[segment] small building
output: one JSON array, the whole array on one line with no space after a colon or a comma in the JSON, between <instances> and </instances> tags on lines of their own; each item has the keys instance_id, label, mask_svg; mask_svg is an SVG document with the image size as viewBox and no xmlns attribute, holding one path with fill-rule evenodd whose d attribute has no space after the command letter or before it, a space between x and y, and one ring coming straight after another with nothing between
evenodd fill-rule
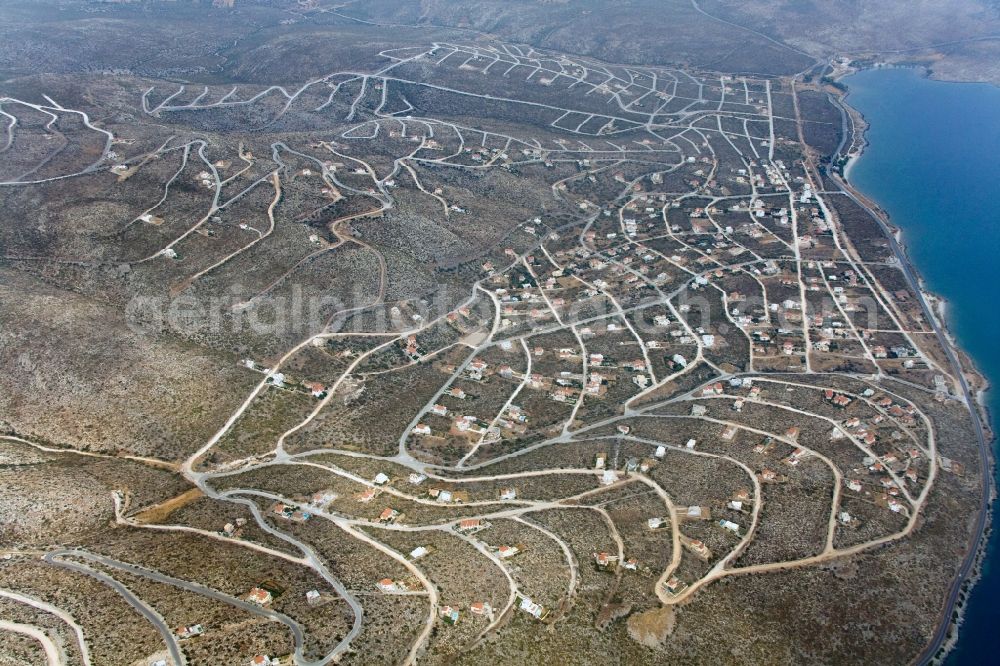
<instances>
[{"instance_id":1,"label":"small building","mask_svg":"<svg viewBox=\"0 0 1000 666\"><path fill-rule=\"evenodd\" d=\"M310 390L311 394L315 397L319 398L324 396L326 392L325 386L319 382L307 381L303 382L303 386Z\"/></svg>"},{"instance_id":2,"label":"small building","mask_svg":"<svg viewBox=\"0 0 1000 666\"><path fill-rule=\"evenodd\" d=\"M273 598L271 592L263 588L255 586L251 588L249 592L245 596L246 600L252 603L263 606L269 604Z\"/></svg>"},{"instance_id":3,"label":"small building","mask_svg":"<svg viewBox=\"0 0 1000 666\"><path fill-rule=\"evenodd\" d=\"M471 604L469 609L471 613L478 615L488 615L493 611L491 606L488 602L482 601L474 602Z\"/></svg>"},{"instance_id":4,"label":"small building","mask_svg":"<svg viewBox=\"0 0 1000 666\"><path fill-rule=\"evenodd\" d=\"M204 627L200 624L189 625L191 626L180 627L174 630L179 639L185 639L200 635L200 634L204 633Z\"/></svg>"},{"instance_id":5,"label":"small building","mask_svg":"<svg viewBox=\"0 0 1000 666\"><path fill-rule=\"evenodd\" d=\"M612 556L606 552L594 553L594 558L598 567L608 567L616 563L619 557L615 556Z\"/></svg>"},{"instance_id":6,"label":"small building","mask_svg":"<svg viewBox=\"0 0 1000 666\"><path fill-rule=\"evenodd\" d=\"M711 556L711 552L707 546L701 541L697 539L689 539L686 543L687 546L695 555L704 560L708 560Z\"/></svg>"},{"instance_id":7,"label":"small building","mask_svg":"<svg viewBox=\"0 0 1000 666\"><path fill-rule=\"evenodd\" d=\"M715 383L707 386L702 389L702 395L706 396L719 395L724 394L724 386L720 381Z\"/></svg>"},{"instance_id":8,"label":"small building","mask_svg":"<svg viewBox=\"0 0 1000 666\"><path fill-rule=\"evenodd\" d=\"M739 536L739 525L730 521L724 519L719 521L719 525L724 528L731 531Z\"/></svg>"},{"instance_id":9,"label":"small building","mask_svg":"<svg viewBox=\"0 0 1000 666\"><path fill-rule=\"evenodd\" d=\"M693 505L686 508L683 518L689 520L707 520L712 516L709 507Z\"/></svg>"},{"instance_id":10,"label":"small building","mask_svg":"<svg viewBox=\"0 0 1000 666\"><path fill-rule=\"evenodd\" d=\"M519 603L519 609L538 619L544 618L546 613L544 607L532 601L530 598L521 596Z\"/></svg>"},{"instance_id":11,"label":"small building","mask_svg":"<svg viewBox=\"0 0 1000 666\"><path fill-rule=\"evenodd\" d=\"M324 489L316 492L311 496L310 503L315 506L320 507L324 506L332 502L338 498L338 494L332 490L328 489Z\"/></svg>"}]
</instances>

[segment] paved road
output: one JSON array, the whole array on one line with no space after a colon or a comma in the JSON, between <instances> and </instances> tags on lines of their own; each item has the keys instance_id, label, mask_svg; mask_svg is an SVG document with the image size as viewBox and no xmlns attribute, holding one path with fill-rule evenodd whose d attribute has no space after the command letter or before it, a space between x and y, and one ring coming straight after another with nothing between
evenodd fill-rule
<instances>
[{"instance_id":1,"label":"paved road","mask_svg":"<svg viewBox=\"0 0 1000 666\"><path fill-rule=\"evenodd\" d=\"M50 564L79 572L97 579L112 588L149 621L159 632L163 638L168 650L171 661L176 666L183 666L186 661L174 635L161 616L151 607L132 593L128 588L110 576L79 563L65 560L61 557L72 555L86 557L110 566L117 563L100 557L69 550L61 550L48 553L43 556L43 560Z\"/></svg>"},{"instance_id":2,"label":"paved road","mask_svg":"<svg viewBox=\"0 0 1000 666\"><path fill-rule=\"evenodd\" d=\"M315 662L306 662L301 655L301 632L296 638L296 655L297 663L314 664L325 664L337 658L350 649L350 643L362 632L364 612L363 608L354 595L350 593L340 581L331 575L314 550L305 544L271 527L261 514L258 506L253 500L231 497L224 497L228 501L246 506L251 512L260 528L276 537L289 542L303 552L309 567L325 579L334 589L338 596L348 603L354 614L354 618L351 628L343 639L323 658ZM222 494L211 494L216 499L223 499Z\"/></svg>"},{"instance_id":3,"label":"paved road","mask_svg":"<svg viewBox=\"0 0 1000 666\"><path fill-rule=\"evenodd\" d=\"M836 173L828 171L831 178L843 192L872 216L888 239L892 250L927 319L948 359L970 412L978 443L981 473L981 500L973 544L956 574L943 609L940 623L930 642L914 661L921 665L930 663L946 641L951 619L961 591L977 560L978 550L989 522L992 479L992 456L982 419L955 352L920 288L920 282L906 254L881 214L873 209L856 195L851 186ZM843 126L847 128L847 113L843 107L843 99L832 97L842 115ZM833 160L836 164L844 143L843 139Z\"/></svg>"},{"instance_id":4,"label":"paved road","mask_svg":"<svg viewBox=\"0 0 1000 666\"><path fill-rule=\"evenodd\" d=\"M241 609L250 613L284 625L291 631L295 645L294 659L296 664L317 666L328 663L337 653L331 653L318 660L307 660L304 655L304 632L298 623L286 615L254 604L196 583L179 579L148 569L85 551L71 550L61 550L46 554L43 559L52 564L72 569L97 578L120 593L135 607L163 634L176 664L184 664L183 656L171 631L161 616L131 593L126 587L114 579L85 565L63 559L68 556L85 559L138 576L186 590Z\"/></svg>"}]
</instances>

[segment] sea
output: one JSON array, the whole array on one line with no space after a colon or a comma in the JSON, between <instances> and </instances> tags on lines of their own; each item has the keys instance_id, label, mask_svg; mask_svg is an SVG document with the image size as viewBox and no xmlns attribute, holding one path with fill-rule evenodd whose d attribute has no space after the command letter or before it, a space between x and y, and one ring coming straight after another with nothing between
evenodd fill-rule
<instances>
[{"instance_id":1,"label":"sea","mask_svg":"<svg viewBox=\"0 0 1000 666\"><path fill-rule=\"evenodd\" d=\"M848 181L887 211L893 224L902 230L902 240L927 289L947 300L947 325L994 387L986 396L994 427L1000 414L1000 87L987 84L943 82L927 78L925 70L913 68L879 68L862 71L841 80L849 89L847 102L863 114L869 125L866 150L847 172ZM1000 664L1000 506L994 504L994 524L981 577L967 603L957 644L946 664Z\"/></svg>"}]
</instances>

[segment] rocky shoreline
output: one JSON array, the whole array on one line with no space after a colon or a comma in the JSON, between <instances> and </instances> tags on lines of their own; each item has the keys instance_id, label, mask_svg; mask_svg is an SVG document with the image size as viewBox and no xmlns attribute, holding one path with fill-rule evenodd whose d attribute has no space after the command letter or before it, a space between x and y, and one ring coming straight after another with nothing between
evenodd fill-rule
<instances>
[{"instance_id":1,"label":"rocky shoreline","mask_svg":"<svg viewBox=\"0 0 1000 666\"><path fill-rule=\"evenodd\" d=\"M985 374L976 368L974 361L960 346L948 322L948 301L930 291L918 268L910 258L901 228L893 224L888 213L876 203L854 188L850 181L850 171L860 158L869 144L865 136L869 125L863 114L847 102L851 91L840 80L861 70L853 67L840 67L832 79L840 84L840 93L836 97L850 126L844 128L845 138L833 159L835 163L842 157L847 157L842 167L842 176L833 175L834 180L844 189L863 202L892 235L917 282L921 297L928 306L927 311L940 329L957 360L958 368L974 397L968 408L983 430L984 439L980 444L989 463L982 471L984 478L984 526L975 547L970 551L971 564L967 575L962 576L960 570L952 585L954 601L949 601L942 610L941 625L947 625L944 640L921 663L942 664L957 642L970 594L981 578L983 564L988 553L993 524L993 507L996 494L994 479L997 464L993 449L995 433L985 397L991 386ZM850 152L842 156L839 151L850 141ZM920 68L924 77L930 76L925 66ZM883 65L883 67L897 67L901 65Z\"/></svg>"}]
</instances>

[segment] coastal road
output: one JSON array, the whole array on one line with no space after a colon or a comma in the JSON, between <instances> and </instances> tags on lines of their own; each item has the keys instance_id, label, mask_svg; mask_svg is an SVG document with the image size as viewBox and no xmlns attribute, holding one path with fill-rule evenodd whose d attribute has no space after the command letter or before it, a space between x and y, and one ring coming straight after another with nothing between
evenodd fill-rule
<instances>
[{"instance_id":1,"label":"coastal road","mask_svg":"<svg viewBox=\"0 0 1000 666\"><path fill-rule=\"evenodd\" d=\"M992 458L981 417L958 358L944 330L925 298L917 275L904 251L882 213L875 210L857 195L852 186L836 172L828 170L829 176L846 195L870 214L889 241L890 247L900 266L939 342L947 357L969 410L978 442L981 473L981 501L979 514L977 518L974 545L967 554L953 580L936 632L924 650L914 659L914 663L924 665L930 663L946 641L953 613L964 584L973 570L988 522L991 497L992 477ZM842 116L842 127L846 130L849 120L842 98L831 96ZM832 160L835 165L845 142L846 133Z\"/></svg>"}]
</instances>

